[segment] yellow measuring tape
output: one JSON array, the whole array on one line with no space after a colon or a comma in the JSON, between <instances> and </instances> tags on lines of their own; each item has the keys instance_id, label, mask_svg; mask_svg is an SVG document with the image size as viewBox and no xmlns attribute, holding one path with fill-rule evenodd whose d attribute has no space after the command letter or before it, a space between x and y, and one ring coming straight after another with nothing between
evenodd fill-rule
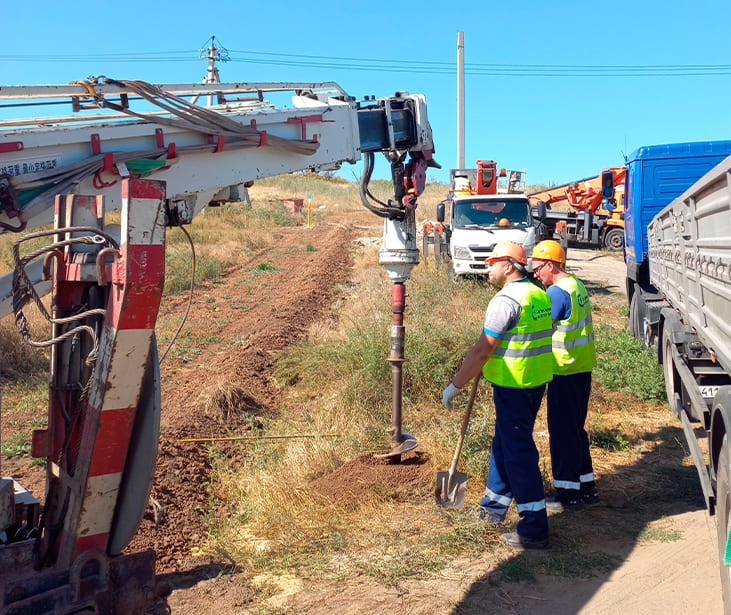
<instances>
[{"instance_id":1,"label":"yellow measuring tape","mask_svg":"<svg viewBox=\"0 0 731 615\"><path fill-rule=\"evenodd\" d=\"M289 439L292 438L312 438L335 437L340 437L342 434L306 434L284 435L273 435L251 436L218 437L208 438L188 438L178 440L181 442L203 442L226 441L249 440Z\"/></svg>"}]
</instances>

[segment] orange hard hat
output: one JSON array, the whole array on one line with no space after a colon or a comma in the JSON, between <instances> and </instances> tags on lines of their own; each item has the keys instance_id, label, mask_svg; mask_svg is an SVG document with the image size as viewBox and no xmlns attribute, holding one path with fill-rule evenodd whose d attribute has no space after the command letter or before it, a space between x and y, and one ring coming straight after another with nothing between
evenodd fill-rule
<instances>
[{"instance_id":1,"label":"orange hard hat","mask_svg":"<svg viewBox=\"0 0 731 615\"><path fill-rule=\"evenodd\" d=\"M509 241L505 240L496 244L490 256L484 261L489 263L504 259L509 258L523 265L527 265L527 256L525 250L522 245L514 241Z\"/></svg>"},{"instance_id":2,"label":"orange hard hat","mask_svg":"<svg viewBox=\"0 0 731 615\"><path fill-rule=\"evenodd\" d=\"M566 261L566 258L564 250L559 243L553 240L545 240L538 243L534 248L531 258L536 259L556 262L564 265Z\"/></svg>"},{"instance_id":3,"label":"orange hard hat","mask_svg":"<svg viewBox=\"0 0 731 615\"><path fill-rule=\"evenodd\" d=\"M506 218L501 218L498 223L499 226L509 226L510 224L509 220Z\"/></svg>"}]
</instances>

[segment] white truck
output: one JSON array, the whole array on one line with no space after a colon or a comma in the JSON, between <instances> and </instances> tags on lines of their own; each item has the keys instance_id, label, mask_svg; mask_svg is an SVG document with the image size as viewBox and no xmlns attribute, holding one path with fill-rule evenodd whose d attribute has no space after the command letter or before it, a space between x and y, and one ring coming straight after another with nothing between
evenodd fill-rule
<instances>
[{"instance_id":1,"label":"white truck","mask_svg":"<svg viewBox=\"0 0 731 615\"><path fill-rule=\"evenodd\" d=\"M531 254L536 241L535 229L541 214L545 217L546 207L531 209L529 198L524 194L525 184L525 172L502 169L498 170L496 162L492 160L477 160L475 169L451 169L448 195L446 200L436 206L437 223L425 222L423 229L423 256L427 257L430 245L432 245L437 264L445 260L448 278L455 281L464 276L485 275L487 271L485 260L498 242L505 240L516 241L525 247L527 254Z\"/></svg>"},{"instance_id":2,"label":"white truck","mask_svg":"<svg viewBox=\"0 0 731 615\"><path fill-rule=\"evenodd\" d=\"M524 246L526 253L530 255L535 245L535 224L529 199L525 194L461 195L454 194L451 199L449 222L445 227L444 240L442 247L443 258L447 261L447 275L454 280L471 275L485 275L487 271L485 259L490 256L495 245L501 241L508 240L514 241ZM437 219L441 224L445 219L446 202L437 205Z\"/></svg>"},{"instance_id":3,"label":"white truck","mask_svg":"<svg viewBox=\"0 0 731 615\"><path fill-rule=\"evenodd\" d=\"M391 360L394 378L391 440L394 457L416 444L400 430L405 297L404 284L418 259L414 213L433 149L424 96L404 94L358 102L333 83L223 83L155 85L139 81L117 81L101 78L66 85L0 86L0 100L8 107L39 109L41 104L74 110L70 115L0 119L0 233L27 231L51 223L54 227L23 236L16 242L17 269L0 280L2 310L14 312L20 332L31 344L51 347L47 428L32 432L32 456L47 460L46 490L43 504L11 477L0 478L0 614L9 615L92 612L107 615L127 615L165 606L166 592L155 577L155 552L122 554L146 510L156 461L160 420L160 373L154 331L164 280L166 227L186 224L210 202L241 201L241 188L258 178L307 169L328 169L366 157L360 193L365 206L384 219L384 239L380 257L392 283ZM394 198L375 204L367 188L374 152L382 152L391 163ZM24 308L33 300L49 322L49 340L30 340ZM276 106L263 99L268 92L292 93L292 106ZM45 236L50 244L28 253L23 241ZM121 208L121 224L110 226L104 213ZM52 285L51 312L44 308L39 296ZM200 107L186 97L218 99L216 106ZM136 111L131 103L142 98L148 106Z\"/></svg>"}]
</instances>

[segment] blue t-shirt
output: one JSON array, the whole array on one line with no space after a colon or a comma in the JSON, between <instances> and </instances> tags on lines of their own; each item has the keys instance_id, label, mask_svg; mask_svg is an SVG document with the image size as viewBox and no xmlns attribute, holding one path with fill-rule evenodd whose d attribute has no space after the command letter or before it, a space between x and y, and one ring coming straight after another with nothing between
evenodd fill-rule
<instances>
[{"instance_id":1,"label":"blue t-shirt","mask_svg":"<svg viewBox=\"0 0 731 615\"><path fill-rule=\"evenodd\" d=\"M571 315L572 310L571 297L565 290L554 284L548 288L547 293L551 300L551 306L552 318L554 321L567 320Z\"/></svg>"}]
</instances>

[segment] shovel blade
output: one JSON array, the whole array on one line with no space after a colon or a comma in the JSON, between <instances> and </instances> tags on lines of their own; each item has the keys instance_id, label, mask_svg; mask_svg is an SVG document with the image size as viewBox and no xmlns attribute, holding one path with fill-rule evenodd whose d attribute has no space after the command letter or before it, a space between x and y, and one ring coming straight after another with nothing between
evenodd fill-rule
<instances>
[{"instance_id":1,"label":"shovel blade","mask_svg":"<svg viewBox=\"0 0 731 615\"><path fill-rule=\"evenodd\" d=\"M455 472L451 475L451 481L449 471L437 472L435 491L435 499L438 506L445 508L459 509L463 505L466 495L467 473Z\"/></svg>"}]
</instances>

